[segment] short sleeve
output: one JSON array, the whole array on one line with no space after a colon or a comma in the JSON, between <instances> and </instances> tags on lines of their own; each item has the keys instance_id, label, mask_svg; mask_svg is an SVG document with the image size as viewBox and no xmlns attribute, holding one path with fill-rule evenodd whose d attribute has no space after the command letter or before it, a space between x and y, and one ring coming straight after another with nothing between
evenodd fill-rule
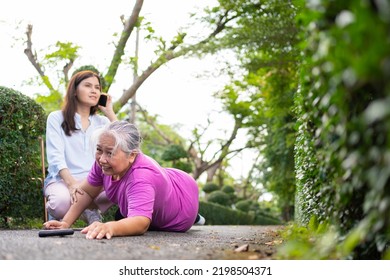
<instances>
[{"instance_id":1,"label":"short sleeve","mask_svg":"<svg viewBox=\"0 0 390 280\"><path fill-rule=\"evenodd\" d=\"M89 183L94 186L102 186L103 184L103 173L101 168L97 163L96 161L95 161L89 173L87 178L88 182Z\"/></svg>"},{"instance_id":2,"label":"short sleeve","mask_svg":"<svg viewBox=\"0 0 390 280\"><path fill-rule=\"evenodd\" d=\"M145 181L141 180L143 181L138 181L133 184L130 189L129 188L127 193L128 209L128 217L140 216L144 216L152 220L152 217L155 199L155 192L154 188L150 182Z\"/></svg>"}]
</instances>

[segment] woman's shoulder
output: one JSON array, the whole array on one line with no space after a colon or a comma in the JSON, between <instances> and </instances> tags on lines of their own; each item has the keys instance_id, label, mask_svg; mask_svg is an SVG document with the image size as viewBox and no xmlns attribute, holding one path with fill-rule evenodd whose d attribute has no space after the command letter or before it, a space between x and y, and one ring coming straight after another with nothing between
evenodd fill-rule
<instances>
[{"instance_id":1,"label":"woman's shoulder","mask_svg":"<svg viewBox=\"0 0 390 280\"><path fill-rule=\"evenodd\" d=\"M47 121L52 120L63 121L63 114L61 110L56 110L58 111L54 111L50 112L47 119L49 120Z\"/></svg>"},{"instance_id":2,"label":"woman's shoulder","mask_svg":"<svg viewBox=\"0 0 390 280\"><path fill-rule=\"evenodd\" d=\"M133 169L137 174L142 173L150 173L152 174L161 173L163 169L157 161L141 152L139 152L134 163L133 164Z\"/></svg>"},{"instance_id":3,"label":"woman's shoulder","mask_svg":"<svg viewBox=\"0 0 390 280\"><path fill-rule=\"evenodd\" d=\"M55 116L59 115L63 116L62 111L60 110L56 110L51 112L50 111L49 116Z\"/></svg>"}]
</instances>

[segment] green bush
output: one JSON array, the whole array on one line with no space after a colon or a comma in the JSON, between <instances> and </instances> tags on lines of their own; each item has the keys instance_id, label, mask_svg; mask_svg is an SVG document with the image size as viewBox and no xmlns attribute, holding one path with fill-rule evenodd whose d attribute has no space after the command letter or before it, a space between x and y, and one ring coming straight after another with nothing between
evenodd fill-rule
<instances>
[{"instance_id":1,"label":"green bush","mask_svg":"<svg viewBox=\"0 0 390 280\"><path fill-rule=\"evenodd\" d=\"M202 190L206 193L210 193L212 192L220 189L218 185L214 183L207 183L203 186Z\"/></svg>"},{"instance_id":2,"label":"green bush","mask_svg":"<svg viewBox=\"0 0 390 280\"><path fill-rule=\"evenodd\" d=\"M296 221L301 225L307 225L314 216L321 223L331 223L337 230L338 247L343 248L343 257L357 259L378 259L384 257L390 241L390 168L390 78L390 16L385 2L373 1L343 1L323 0L308 8L304 7L298 20L304 24L302 35L303 59L299 91L295 96L298 119L298 131L295 150L297 192L296 201Z\"/></svg>"},{"instance_id":3,"label":"green bush","mask_svg":"<svg viewBox=\"0 0 390 280\"><path fill-rule=\"evenodd\" d=\"M251 207L252 201L248 200L240 200L242 201L238 201L235 205L238 210L245 212L249 212L249 211Z\"/></svg>"},{"instance_id":4,"label":"green bush","mask_svg":"<svg viewBox=\"0 0 390 280\"><path fill-rule=\"evenodd\" d=\"M176 161L172 163L172 167L175 168L179 169L185 172L190 173L192 172L192 165L188 162L180 161Z\"/></svg>"},{"instance_id":5,"label":"green bush","mask_svg":"<svg viewBox=\"0 0 390 280\"><path fill-rule=\"evenodd\" d=\"M207 200L210 202L216 203L224 206L228 206L231 204L231 200L229 196L225 192L218 190L211 192L208 197Z\"/></svg>"},{"instance_id":6,"label":"green bush","mask_svg":"<svg viewBox=\"0 0 390 280\"><path fill-rule=\"evenodd\" d=\"M7 218L20 219L42 217L43 213L43 199L41 187L41 181L37 179L42 177L40 158L40 147L39 138L44 135L46 117L42 107L29 97L12 89L0 86L0 196L0 226L6 226L7 222Z\"/></svg>"},{"instance_id":7,"label":"green bush","mask_svg":"<svg viewBox=\"0 0 390 280\"><path fill-rule=\"evenodd\" d=\"M226 193L229 194L234 194L235 190L232 186L227 185L225 186L221 189L221 190Z\"/></svg>"},{"instance_id":8,"label":"green bush","mask_svg":"<svg viewBox=\"0 0 390 280\"><path fill-rule=\"evenodd\" d=\"M227 186L223 186L221 190L222 191L228 195L230 199L231 204L232 203L235 203L237 199L236 193L234 188L232 186L226 185Z\"/></svg>"},{"instance_id":9,"label":"green bush","mask_svg":"<svg viewBox=\"0 0 390 280\"><path fill-rule=\"evenodd\" d=\"M281 224L280 220L276 218L270 216L266 214L262 215L263 214L256 215L247 213L220 205L219 204L201 201L199 205L199 212L205 217L207 225L274 225Z\"/></svg>"},{"instance_id":10,"label":"green bush","mask_svg":"<svg viewBox=\"0 0 390 280\"><path fill-rule=\"evenodd\" d=\"M187 158L187 153L182 146L178 145L169 145L162 154L161 159L165 161L173 161L178 160L182 158Z\"/></svg>"},{"instance_id":11,"label":"green bush","mask_svg":"<svg viewBox=\"0 0 390 280\"><path fill-rule=\"evenodd\" d=\"M188 173L192 173L192 166L188 161L188 157L187 153L181 145L172 144L165 148L161 156L162 161L170 162L171 166L178 169L182 170Z\"/></svg>"}]
</instances>

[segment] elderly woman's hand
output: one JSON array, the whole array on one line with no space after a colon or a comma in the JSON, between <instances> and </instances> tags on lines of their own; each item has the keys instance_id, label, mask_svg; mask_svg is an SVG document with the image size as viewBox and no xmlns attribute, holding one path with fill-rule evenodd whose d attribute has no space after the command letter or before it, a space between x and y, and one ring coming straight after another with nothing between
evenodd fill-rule
<instances>
[{"instance_id":1,"label":"elderly woman's hand","mask_svg":"<svg viewBox=\"0 0 390 280\"><path fill-rule=\"evenodd\" d=\"M96 222L98 221L92 223L92 224L81 230L81 233L86 234L86 239L97 239L99 240L104 238L111 239L113 235L112 230L109 224L107 223Z\"/></svg>"}]
</instances>

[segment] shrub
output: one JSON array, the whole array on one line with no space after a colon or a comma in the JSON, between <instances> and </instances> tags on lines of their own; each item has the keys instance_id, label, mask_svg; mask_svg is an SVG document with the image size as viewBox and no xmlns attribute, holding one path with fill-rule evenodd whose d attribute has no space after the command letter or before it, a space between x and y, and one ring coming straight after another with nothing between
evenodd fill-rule
<instances>
[{"instance_id":1,"label":"shrub","mask_svg":"<svg viewBox=\"0 0 390 280\"><path fill-rule=\"evenodd\" d=\"M22 219L39 217L43 212L41 182L32 178L41 178L40 159L39 137L44 134L45 126L45 115L42 107L33 100L19 92L12 89L0 86L0 179L0 225L5 226L8 218Z\"/></svg>"},{"instance_id":2,"label":"shrub","mask_svg":"<svg viewBox=\"0 0 390 280\"><path fill-rule=\"evenodd\" d=\"M299 91L295 95L298 134L295 150L297 192L296 201L296 220L299 225L307 225L313 216L321 223L329 223L335 226L337 233L334 242L340 241L339 247L347 247L352 259L378 259L386 256L390 239L390 171L390 150L389 146L390 124L390 70L389 66L390 48L389 32L390 26L390 14L383 12L385 8L374 1L342 1L322 0L317 6L304 7L298 20L305 23L302 36L304 61L302 65ZM342 23L341 19L349 19Z\"/></svg>"},{"instance_id":3,"label":"shrub","mask_svg":"<svg viewBox=\"0 0 390 280\"><path fill-rule=\"evenodd\" d=\"M274 225L281 224L280 220L265 214L265 215L260 214L256 215L247 213L220 205L219 204L201 201L199 205L199 212L205 217L207 225Z\"/></svg>"},{"instance_id":4,"label":"shrub","mask_svg":"<svg viewBox=\"0 0 390 280\"><path fill-rule=\"evenodd\" d=\"M227 185L225 186L221 189L221 190L226 193L229 194L234 194L235 190L232 186Z\"/></svg>"},{"instance_id":5,"label":"shrub","mask_svg":"<svg viewBox=\"0 0 390 280\"><path fill-rule=\"evenodd\" d=\"M219 190L219 186L217 184L213 183L207 183L207 185L206 183L202 189L205 193L210 193L214 191Z\"/></svg>"},{"instance_id":6,"label":"shrub","mask_svg":"<svg viewBox=\"0 0 390 280\"><path fill-rule=\"evenodd\" d=\"M221 190L229 196L230 200L231 203L235 203L237 199L236 192L235 194L235 189L231 186L228 185L224 186Z\"/></svg>"},{"instance_id":7,"label":"shrub","mask_svg":"<svg viewBox=\"0 0 390 280\"><path fill-rule=\"evenodd\" d=\"M179 169L185 172L190 173L192 172L192 167L190 163L182 161L177 161L173 163L172 162L172 167L175 168Z\"/></svg>"},{"instance_id":8,"label":"shrub","mask_svg":"<svg viewBox=\"0 0 390 280\"><path fill-rule=\"evenodd\" d=\"M187 153L181 145L177 145L173 144L174 145L169 145L164 151L162 154L161 158L163 161L170 162L172 167L175 168L182 170L188 173L192 172L192 165L188 162L188 158Z\"/></svg>"},{"instance_id":9,"label":"shrub","mask_svg":"<svg viewBox=\"0 0 390 280\"><path fill-rule=\"evenodd\" d=\"M238 201L235 205L237 209L242 211L245 212L249 212L249 211L251 207L252 202L249 200L240 200L242 201Z\"/></svg>"},{"instance_id":10,"label":"shrub","mask_svg":"<svg viewBox=\"0 0 390 280\"><path fill-rule=\"evenodd\" d=\"M182 146L178 145L169 145L163 153L161 157L162 160L167 161L173 161L178 160L182 158L187 158L187 153Z\"/></svg>"},{"instance_id":11,"label":"shrub","mask_svg":"<svg viewBox=\"0 0 390 280\"><path fill-rule=\"evenodd\" d=\"M211 192L207 200L210 202L216 203L225 206L229 206L231 203L230 197L225 192L218 190Z\"/></svg>"}]
</instances>

